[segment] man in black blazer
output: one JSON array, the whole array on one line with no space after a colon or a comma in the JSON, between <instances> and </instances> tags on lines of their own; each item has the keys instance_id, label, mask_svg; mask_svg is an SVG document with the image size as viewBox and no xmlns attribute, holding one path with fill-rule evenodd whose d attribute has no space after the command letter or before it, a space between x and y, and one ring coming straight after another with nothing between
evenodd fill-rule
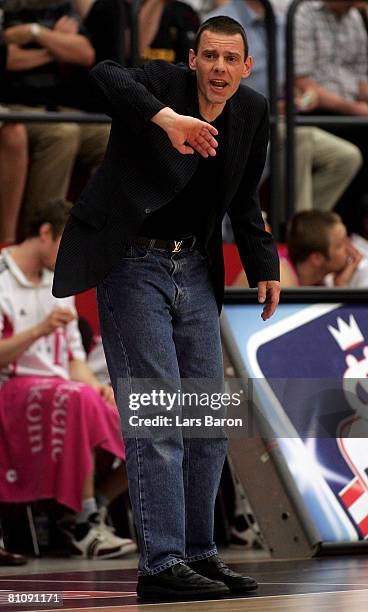
<instances>
[{"instance_id":1,"label":"man in black blazer","mask_svg":"<svg viewBox=\"0 0 368 612\"><path fill-rule=\"evenodd\" d=\"M264 304L262 319L272 316L279 297L279 264L273 237L265 231L256 191L265 161L268 138L268 110L265 98L239 83L252 69L243 27L228 17L216 17L202 24L189 57L189 68L152 61L137 69L126 69L109 60L95 67L90 74L108 115L112 117L111 135L105 159L76 204L64 232L56 266L54 295L61 297L96 285L101 329L108 366L123 424L130 492L140 548L137 595L152 598L215 597L233 592L245 593L258 587L254 579L233 573L219 559L213 539L214 502L227 449L224 434L205 431L199 405L192 424L200 426L200 437L183 433L183 418L188 414L179 401L180 389L193 381L201 381L211 392L222 390L223 372L218 313L221 309L224 287L221 230L222 217L228 212L250 286L258 286L258 301Z\"/></svg>"}]
</instances>

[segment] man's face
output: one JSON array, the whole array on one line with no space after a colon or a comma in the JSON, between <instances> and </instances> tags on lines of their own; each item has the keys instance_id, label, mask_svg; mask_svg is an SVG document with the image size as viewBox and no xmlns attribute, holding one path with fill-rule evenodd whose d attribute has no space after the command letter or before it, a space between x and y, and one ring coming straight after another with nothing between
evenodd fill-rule
<instances>
[{"instance_id":1,"label":"man's face","mask_svg":"<svg viewBox=\"0 0 368 612\"><path fill-rule=\"evenodd\" d=\"M348 258L347 243L347 234L345 226L343 223L336 223L329 229L329 248L328 257L326 261L328 269L327 272L339 272L346 266Z\"/></svg>"},{"instance_id":2,"label":"man's face","mask_svg":"<svg viewBox=\"0 0 368 612\"><path fill-rule=\"evenodd\" d=\"M197 54L191 49L189 53L189 67L196 72L199 97L206 104L224 104L238 89L242 78L249 76L252 66L252 57L244 58L244 43L241 34L229 35L205 30L201 35Z\"/></svg>"}]
</instances>

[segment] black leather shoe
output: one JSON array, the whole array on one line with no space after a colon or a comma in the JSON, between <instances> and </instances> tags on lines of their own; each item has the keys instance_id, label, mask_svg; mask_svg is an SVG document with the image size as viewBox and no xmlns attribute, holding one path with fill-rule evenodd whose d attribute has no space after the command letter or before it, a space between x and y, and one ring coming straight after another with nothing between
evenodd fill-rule
<instances>
[{"instance_id":1,"label":"black leather shoe","mask_svg":"<svg viewBox=\"0 0 368 612\"><path fill-rule=\"evenodd\" d=\"M23 565L27 563L27 559L23 556L19 554L9 552L2 547L0 547L0 566L18 566Z\"/></svg>"},{"instance_id":2,"label":"black leather shoe","mask_svg":"<svg viewBox=\"0 0 368 612\"><path fill-rule=\"evenodd\" d=\"M254 590L258 588L256 580L250 577L243 576L233 571L216 555L215 555L205 559L188 563L188 566L196 572L212 580L224 582L223 583L228 587L232 593L246 593Z\"/></svg>"},{"instance_id":3,"label":"black leather shoe","mask_svg":"<svg viewBox=\"0 0 368 612\"><path fill-rule=\"evenodd\" d=\"M138 577L137 594L140 599L158 599L162 600L197 599L208 599L219 598L230 594L228 587L222 582L216 581L205 577L196 573L183 563L178 563L165 570L154 575L144 575Z\"/></svg>"}]
</instances>

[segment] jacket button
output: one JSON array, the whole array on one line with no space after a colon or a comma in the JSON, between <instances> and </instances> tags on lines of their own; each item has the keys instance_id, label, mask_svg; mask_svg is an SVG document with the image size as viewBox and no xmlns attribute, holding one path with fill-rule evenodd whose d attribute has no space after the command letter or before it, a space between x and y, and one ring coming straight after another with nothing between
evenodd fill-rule
<instances>
[{"instance_id":1,"label":"jacket button","mask_svg":"<svg viewBox=\"0 0 368 612\"><path fill-rule=\"evenodd\" d=\"M151 209L149 208L147 208L144 210L145 214L149 214L151 211Z\"/></svg>"},{"instance_id":2,"label":"jacket button","mask_svg":"<svg viewBox=\"0 0 368 612\"><path fill-rule=\"evenodd\" d=\"M180 186L179 188L178 186L174 188L174 193L179 193L180 191Z\"/></svg>"}]
</instances>

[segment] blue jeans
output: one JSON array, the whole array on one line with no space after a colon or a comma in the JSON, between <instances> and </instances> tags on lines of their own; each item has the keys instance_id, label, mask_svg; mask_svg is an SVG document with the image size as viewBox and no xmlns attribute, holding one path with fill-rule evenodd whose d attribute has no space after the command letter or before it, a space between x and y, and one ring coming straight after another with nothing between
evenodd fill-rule
<instances>
[{"instance_id":1,"label":"blue jeans","mask_svg":"<svg viewBox=\"0 0 368 612\"><path fill-rule=\"evenodd\" d=\"M178 387L183 378L223 380L223 367L218 312L209 273L207 258L201 251L187 249L174 253L155 248L125 246L123 257L97 289L97 294L102 338L112 383L117 399L119 380L153 379L177 381ZM139 574L155 574L183 561L187 562L206 558L218 553L213 539L214 521L214 505L226 452L227 442L225 436L208 439L185 437L177 427L153 439L136 436L126 437L126 459L130 493L140 549ZM121 415L128 409L126 403L118 405Z\"/></svg>"}]
</instances>

